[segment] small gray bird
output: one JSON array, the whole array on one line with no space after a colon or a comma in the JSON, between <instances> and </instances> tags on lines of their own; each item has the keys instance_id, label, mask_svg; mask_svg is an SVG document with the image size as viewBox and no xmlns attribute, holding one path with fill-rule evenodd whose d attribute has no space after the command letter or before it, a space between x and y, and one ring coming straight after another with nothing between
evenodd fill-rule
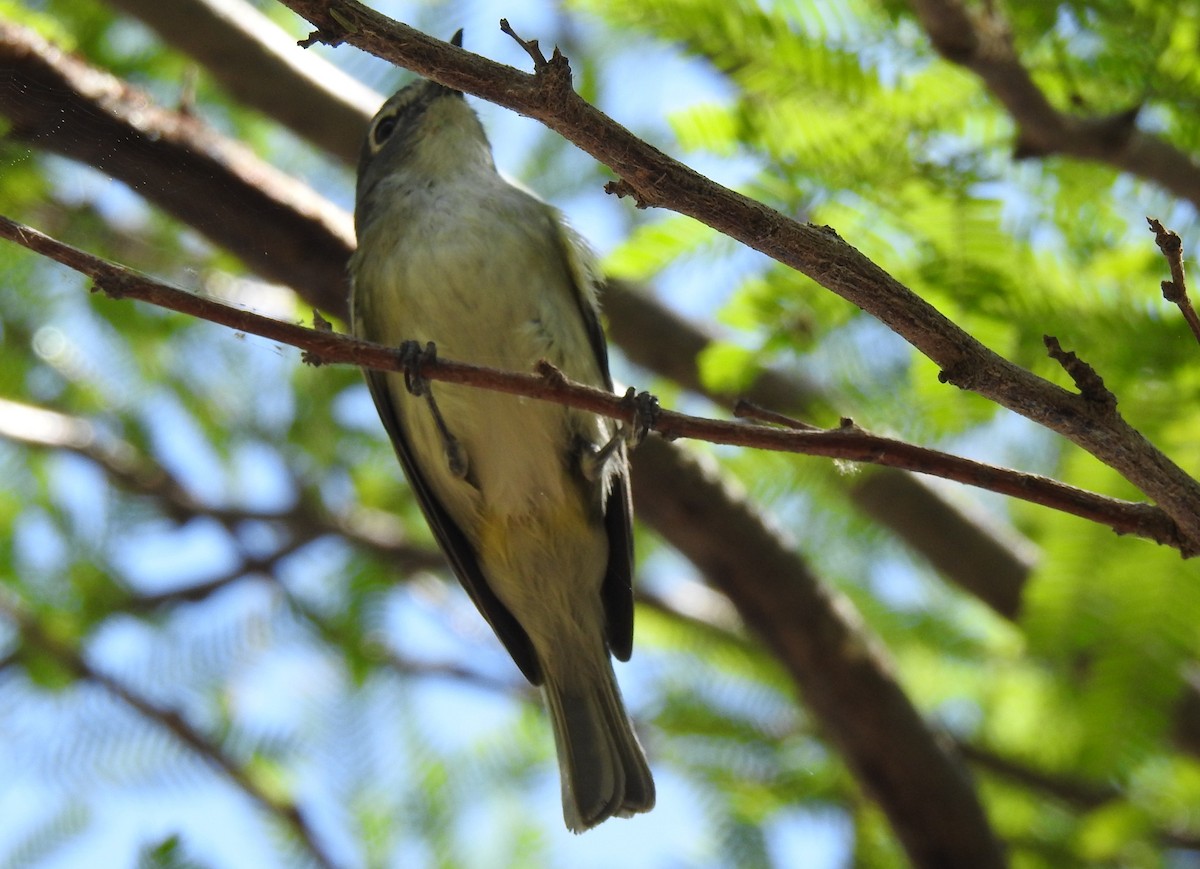
<instances>
[{"instance_id":1,"label":"small gray bird","mask_svg":"<svg viewBox=\"0 0 1200 869\"><path fill-rule=\"evenodd\" d=\"M550 403L451 384L424 384L410 375L366 373L375 404L429 524L463 586L529 681L541 686L553 725L560 768L565 823L578 833L614 816L627 817L652 809L656 793L649 767L620 697L609 654L626 661L631 654L633 626L631 501L625 447L617 426L607 419ZM353 329L362 338L396 347L405 341L431 342L448 357L512 371L526 371L545 358L573 380L612 390L606 348L597 313L596 280L587 250L554 209L499 176L481 123L460 92L420 79L390 98L370 124L359 167L355 216L359 247L351 260Z\"/></svg>"}]
</instances>

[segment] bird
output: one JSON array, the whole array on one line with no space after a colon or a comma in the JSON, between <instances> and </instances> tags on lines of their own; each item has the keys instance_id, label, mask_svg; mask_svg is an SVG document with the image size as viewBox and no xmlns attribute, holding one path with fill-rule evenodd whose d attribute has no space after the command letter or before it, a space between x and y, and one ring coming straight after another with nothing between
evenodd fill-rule
<instances>
[{"instance_id":1,"label":"bird","mask_svg":"<svg viewBox=\"0 0 1200 869\"><path fill-rule=\"evenodd\" d=\"M544 359L575 381L612 391L606 344L599 318L597 273L591 252L557 210L499 174L482 123L461 92L427 79L416 79L387 100L368 126L358 169L355 215L358 246L350 261L352 328L357 337L398 348L408 363L404 372L366 371L369 391L422 512L458 579L526 678L541 689L554 734L566 828L578 834L608 819L651 811L655 802L655 782L618 688L611 658L629 660L633 641L633 531L627 443L620 426L604 417L552 403L454 384L424 382L418 374L420 359L430 352L510 371L527 371Z\"/></svg>"}]
</instances>

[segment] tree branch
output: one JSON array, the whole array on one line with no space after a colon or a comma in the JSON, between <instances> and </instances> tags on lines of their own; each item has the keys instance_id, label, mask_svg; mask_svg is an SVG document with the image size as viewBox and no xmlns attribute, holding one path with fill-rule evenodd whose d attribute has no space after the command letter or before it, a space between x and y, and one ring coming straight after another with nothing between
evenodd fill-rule
<instances>
[{"instance_id":1,"label":"tree branch","mask_svg":"<svg viewBox=\"0 0 1200 869\"><path fill-rule=\"evenodd\" d=\"M727 529L724 517L715 514L704 516L692 515L686 516L682 522L697 526L697 533L708 533L711 537L716 538L715 528ZM683 507L678 498L673 496L671 499L659 499L656 501L652 498L648 505L640 501L640 510L647 514L646 518L654 521L652 514L654 514L653 505L657 504L659 508L669 508L674 509ZM642 498L655 495L653 491L648 490L648 486L639 485L634 488L641 491ZM892 745L892 750L901 753L907 752L907 747L901 740ZM659 487L659 491L674 491L676 484L673 480ZM666 449L668 445L657 442L651 442L658 448ZM311 286L311 280L307 280L300 286ZM718 580L722 577L714 577L714 582L718 585L722 585ZM784 625L777 625L776 630L784 631ZM785 618L789 613L779 613L779 618ZM732 581L733 576L726 576L724 581ZM880 738L885 739L889 738L885 731ZM939 825L944 822L941 818L934 821ZM325 310L337 310L336 307L328 306ZM852 715L854 711L847 711L841 714L848 715ZM796 625L788 625L792 631L796 630ZM642 464L641 460L635 457L635 463ZM752 577L738 577L741 579L752 580ZM709 567L720 568L720 564L716 564ZM739 507L739 504L734 504L733 507ZM707 494L702 497L707 500ZM904 798L913 798L909 795ZM778 579L778 577L772 577L772 579ZM858 761L852 761L852 765ZM688 551L684 553L688 556ZM761 613L756 613L756 615L761 615ZM708 520L707 526L706 519Z\"/></svg>"},{"instance_id":2,"label":"tree branch","mask_svg":"<svg viewBox=\"0 0 1200 869\"><path fill-rule=\"evenodd\" d=\"M959 0L909 0L935 48L946 60L973 71L1017 123L1018 133L1013 154L1018 158L1043 157L1057 154L1100 162L1150 181L1200 208L1200 164L1165 140L1137 129L1138 106L1109 116L1091 117L1063 113L1054 107L1017 56L1009 28L991 3L972 11Z\"/></svg>"},{"instance_id":3,"label":"tree branch","mask_svg":"<svg viewBox=\"0 0 1200 869\"><path fill-rule=\"evenodd\" d=\"M1043 794L1077 810L1091 812L1117 800L1131 802L1128 794L1122 789L1111 784L1047 772L998 754L988 749L963 740L958 740L955 745L971 765L1034 793ZM1200 851L1200 837L1168 829L1156 829L1151 831L1154 838L1167 847Z\"/></svg>"},{"instance_id":4,"label":"tree branch","mask_svg":"<svg viewBox=\"0 0 1200 869\"><path fill-rule=\"evenodd\" d=\"M1110 784L1103 784L1048 773L1020 763L965 740L957 740L955 744L966 760L981 769L1028 789L1044 793L1071 806L1087 811L1093 810L1107 803L1125 797L1118 788Z\"/></svg>"},{"instance_id":5,"label":"tree branch","mask_svg":"<svg viewBox=\"0 0 1200 869\"><path fill-rule=\"evenodd\" d=\"M1072 487L1044 477L996 467L871 434L846 421L838 429L801 431L703 418L662 409L650 427L668 440L684 437L720 444L805 454L889 466L938 476L1040 504L1183 550L1187 544L1165 513L1152 505L1123 501ZM132 298L300 348L310 364L345 363L384 371L403 372L405 364L395 349L322 330L282 322L172 287L58 241L38 231L0 216L0 235L89 276L97 288L115 298ZM419 373L428 378L556 402L632 424L636 421L631 392L624 397L571 381L544 361L536 374L511 372L439 358L421 360Z\"/></svg>"},{"instance_id":6,"label":"tree branch","mask_svg":"<svg viewBox=\"0 0 1200 869\"><path fill-rule=\"evenodd\" d=\"M207 69L223 88L240 102L268 114L288 128L351 165L358 159L365 122L382 104L380 95L318 56L297 57L294 40L249 3L209 0L109 0L109 4L136 16L159 33L165 42L182 48Z\"/></svg>"},{"instance_id":7,"label":"tree branch","mask_svg":"<svg viewBox=\"0 0 1200 869\"><path fill-rule=\"evenodd\" d=\"M349 216L195 118L159 108L145 94L59 50L28 29L0 19L0 113L10 122L9 136L96 167L122 181L169 214L206 234L217 223L223 235L239 238L232 251L267 279L288 284L319 286L324 309L344 314L348 287L345 265L355 242Z\"/></svg>"},{"instance_id":8,"label":"tree branch","mask_svg":"<svg viewBox=\"0 0 1200 869\"><path fill-rule=\"evenodd\" d=\"M1179 526L1186 555L1200 551L1200 484L1154 447L1112 408L1099 413L1093 402L1068 391L997 355L842 239L830 228L801 224L768 207L708 179L641 140L582 99L571 89L569 65L560 53L531 75L471 54L390 19L353 0L279 0L318 27L311 38L334 44L344 41L455 89L469 92L539 120L611 168L620 179L612 190L634 196L639 206L665 207L689 216L798 271L880 320L941 368L941 380L975 392L1066 437L1114 469L1162 507Z\"/></svg>"},{"instance_id":9,"label":"tree branch","mask_svg":"<svg viewBox=\"0 0 1200 869\"><path fill-rule=\"evenodd\" d=\"M1015 614L1029 569L1028 544L1021 546L1014 535L971 519L915 477L887 469L855 479L849 490L853 501L927 557L950 580L978 595L1008 618ZM166 133L174 127L184 135L199 122L168 121L155 128L154 114L137 116L149 135L146 139L132 123L117 129L101 150L112 160L138 168L137 153L120 153L164 142L164 154L152 161L145 189L170 213L190 213L192 225L263 274L287 256L286 249L257 246L213 200L195 193L224 171L203 137L188 147L199 157L194 176L178 176L172 184L154 183L156 166L173 164L173 147ZM609 281L603 294L610 335L630 359L730 408L739 396L712 392L702 384L695 359L715 337L678 316L649 296L622 281ZM7 68L15 93L32 103L21 111L39 117L34 126L55 129L60 135L36 139L39 145L71 151L64 141L89 137L89 118L105 115L106 109L72 88L69 68L60 72L61 89L50 98L34 85L42 78L42 66L56 67L67 61L35 35L15 27L0 32L9 45L0 49L0 55L26 59ZM312 86L314 74L300 75L301 64L319 64L317 56L296 51L295 63L284 64L270 46L286 36L277 27L271 39L260 19L251 30L267 42L252 57L254 65L246 71L289 97L272 102L272 106L295 99L313 108L305 116L339 116L342 110L326 91ZM789 372L764 369L743 396L766 406L801 415L823 398L814 386ZM346 298L339 285L329 284L329 274L337 272L339 281L351 248L335 238L325 248L334 259L322 270L293 273L290 285L313 306L345 317ZM212 30L212 14L202 9L213 0L184 0L171 6L173 43L195 56L205 57L212 50L203 37ZM365 114L354 126L352 146L344 142L338 153L351 164L357 159L361 135L369 119ZM238 217L257 223L272 222L271 212L255 213L239 209ZM125 86L129 112L150 99ZM233 196L228 200L250 205L257 194ZM349 224L349 217L327 205L328 210L341 216L328 222ZM245 37L245 32L226 36L230 42ZM144 0L129 1L144 12ZM29 101L28 93L38 93L41 98ZM117 112L118 122L129 113Z\"/></svg>"},{"instance_id":10,"label":"tree branch","mask_svg":"<svg viewBox=\"0 0 1200 869\"><path fill-rule=\"evenodd\" d=\"M0 398L0 437L35 447L67 450L98 465L116 487L130 493L155 498L168 516L181 523L199 516L211 518L233 532L242 522L270 522L286 527L299 540L309 540L324 534L333 534L370 548L405 572L444 567L444 558L435 550L410 544L397 521L384 513L365 510L344 514L329 514L321 505L302 500L285 511L259 511L207 504L193 496L164 466L139 454L131 444L103 434L86 419L11 400Z\"/></svg>"},{"instance_id":11,"label":"tree branch","mask_svg":"<svg viewBox=\"0 0 1200 869\"><path fill-rule=\"evenodd\" d=\"M836 744L856 776L883 809L916 866L1000 867L1006 864L960 758L921 717L891 675L892 666L874 640L862 628L851 604L819 583L804 562L749 503L722 482L712 468L657 439L648 439L631 457L640 485L633 487L637 513L665 532L668 542L695 564L735 605L746 623L788 670L830 741ZM665 484L676 488L678 497L667 501L642 494ZM730 538L741 542L736 549L726 545ZM663 510L678 511L678 516L662 516Z\"/></svg>"},{"instance_id":12,"label":"tree branch","mask_svg":"<svg viewBox=\"0 0 1200 869\"><path fill-rule=\"evenodd\" d=\"M243 552L238 563L223 573L183 587L161 592L144 594L131 594L128 600L121 602L117 608L125 612L139 614L166 608L176 604L201 602L208 599L233 584L256 574L274 581L278 562L296 552L312 540L301 537L295 537L263 555L254 555Z\"/></svg>"}]
</instances>

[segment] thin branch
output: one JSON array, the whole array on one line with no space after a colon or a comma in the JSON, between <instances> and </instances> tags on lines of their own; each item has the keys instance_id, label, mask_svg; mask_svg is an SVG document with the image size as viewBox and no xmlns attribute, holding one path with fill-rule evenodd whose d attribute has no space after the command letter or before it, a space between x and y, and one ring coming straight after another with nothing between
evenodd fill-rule
<instances>
[{"instance_id":1,"label":"thin branch","mask_svg":"<svg viewBox=\"0 0 1200 869\"><path fill-rule=\"evenodd\" d=\"M1010 29L992 4L972 9L959 0L909 0L935 48L948 61L973 71L1014 120L1018 129L1014 152L1017 158L1043 157L1058 154L1103 163L1147 180L1200 208L1200 166L1190 155L1161 138L1136 128L1140 105L1106 116L1079 116L1056 109L1018 57Z\"/></svg>"},{"instance_id":2,"label":"thin branch","mask_svg":"<svg viewBox=\"0 0 1200 869\"><path fill-rule=\"evenodd\" d=\"M332 647L344 649L350 644L361 659L379 661L397 673L405 676L436 677L462 682L509 697L516 697L526 702L539 702L539 691L523 679L509 679L489 675L455 661L415 661L401 655L374 639L357 632L348 638L343 627L329 620L285 589L283 593L291 610L310 625L323 641ZM518 671L513 667L511 672L516 676Z\"/></svg>"},{"instance_id":3,"label":"thin branch","mask_svg":"<svg viewBox=\"0 0 1200 869\"><path fill-rule=\"evenodd\" d=\"M1121 791L1111 784L1092 782L1046 772L1021 763L965 740L956 740L956 746L968 761L979 768L1015 783L1024 788L1046 794L1075 808L1090 811L1116 800L1125 798Z\"/></svg>"},{"instance_id":4,"label":"thin branch","mask_svg":"<svg viewBox=\"0 0 1200 869\"><path fill-rule=\"evenodd\" d=\"M278 562L296 552L312 540L298 537L278 547L268 554L262 555L243 554L238 564L219 575L181 588L150 594L136 594L118 607L125 612L137 613L160 609L181 603L193 603L205 600L233 584L241 581L251 575L260 575L275 581L275 572Z\"/></svg>"},{"instance_id":5,"label":"thin branch","mask_svg":"<svg viewBox=\"0 0 1200 869\"><path fill-rule=\"evenodd\" d=\"M956 747L973 766L1032 792L1048 796L1076 810L1090 812L1116 801L1129 802L1129 796L1123 789L1113 785L1045 771L964 740L956 740ZM1200 851L1200 837L1193 834L1167 829L1147 830L1151 837L1167 847Z\"/></svg>"},{"instance_id":6,"label":"thin branch","mask_svg":"<svg viewBox=\"0 0 1200 869\"><path fill-rule=\"evenodd\" d=\"M119 93L130 102L126 109L114 112L109 103L118 98L105 90L103 104L76 86L75 60L62 56L31 31L15 27L0 30L0 51L8 78L0 82L0 112L11 112L4 99L25 102L20 112L34 144L91 161L100 159L127 167L125 179L170 213L185 214L193 226L264 276L281 263L295 260L288 247L264 245L241 225L241 219L271 227L291 225L265 206L261 194L227 189L218 197L198 195L226 172L219 159L226 149L206 145L219 135L190 118L188 124L162 111L133 113L134 104L149 105L148 97L127 86ZM850 501L925 557L950 580L1011 619L1017 610L1033 559L1031 545L993 519L982 523L910 473L882 469L844 479ZM698 374L697 357L717 336L672 312L641 287L610 279L602 290L609 334L630 360L730 408L739 395L709 389ZM286 61L271 46L288 35L258 18L251 32L264 41L252 59L257 65L246 71L289 98L271 99L267 109L277 111L282 103L311 106L303 116L316 126L343 112L326 91L311 86L318 69L302 75L302 67L322 65L315 54L295 51ZM246 32L207 42L205 33L213 36L211 6L218 3L226 13L250 7L235 0L182 0L169 6L171 44L190 54L211 60L212 44L234 45ZM345 317L346 299L341 282L351 245L334 237L319 246L331 258L324 269L295 269L289 283L309 304ZM744 396L764 406L803 414L826 400L818 387L790 370L760 369ZM355 164L369 113L363 112L337 148L344 163ZM75 142L93 140L94 118L111 114L114 125L102 147L77 154ZM227 185L250 184L263 175L243 160L244 171ZM317 233L327 225L349 225L348 215L311 221ZM178 161L175 150L182 142L195 161ZM160 184L159 169L170 166L173 182ZM155 4L139 0L122 0L144 11ZM148 10L146 19L156 27L162 11ZM232 221L225 204L239 203ZM328 215L339 211L326 204L319 212ZM297 202L311 200L312 192L292 198ZM146 160L144 151L163 151ZM132 176L146 167L141 181Z\"/></svg>"},{"instance_id":7,"label":"thin branch","mask_svg":"<svg viewBox=\"0 0 1200 869\"><path fill-rule=\"evenodd\" d=\"M831 430L801 431L707 419L663 409L651 428L669 440L684 437L720 444L805 454L881 465L938 476L1015 497L1107 525L1119 533L1138 535L1190 553L1188 544L1164 512L1149 504L1123 501L1072 487L1044 477L992 466L864 432L852 424ZM77 249L21 224L0 216L0 235L88 275L99 289L116 298L133 298L303 349L305 360L313 364L340 362L386 371L403 371L403 362L395 349L334 333L327 328L312 329L275 320L170 286ZM635 411L628 398L573 382L544 361L535 374L515 373L439 358L421 360L420 371L424 377L556 402L633 424Z\"/></svg>"},{"instance_id":8,"label":"thin branch","mask_svg":"<svg viewBox=\"0 0 1200 869\"><path fill-rule=\"evenodd\" d=\"M642 141L584 100L571 88L569 64L559 53L531 75L471 54L390 19L353 0L279 0L318 27L312 37L331 44L345 41L450 87L477 95L541 121L611 168L620 180L611 189L634 196L639 206L664 207L689 216L798 271L873 316L938 365L941 380L975 392L1066 437L1114 469L1159 505L1178 525L1186 554L1200 550L1200 484L1151 444L1115 411L1097 412L1094 402L1068 391L996 354L828 228L804 224L715 182Z\"/></svg>"},{"instance_id":9,"label":"thin branch","mask_svg":"<svg viewBox=\"0 0 1200 869\"><path fill-rule=\"evenodd\" d=\"M347 638L342 629L284 590L291 610L308 622L324 641L334 647L345 649L349 639L355 648L355 653L365 659L377 660L400 676L428 679L445 679L537 707L542 704L540 691L520 676L514 665L511 669L514 679L495 676L453 660L432 661L411 659L360 634ZM691 624L686 616L668 611L676 620Z\"/></svg>"},{"instance_id":10,"label":"thin branch","mask_svg":"<svg viewBox=\"0 0 1200 869\"><path fill-rule=\"evenodd\" d=\"M0 597L0 611L17 623L23 641L55 659L78 677L103 687L110 693L152 723L173 735L176 739L203 759L264 810L268 816L278 819L292 832L315 862L326 869L333 869L337 865L318 843L316 835L296 804L289 799L273 795L261 786L252 775L242 768L215 742L192 726L175 710L162 706L142 696L116 678L95 669L78 650L63 641L10 599Z\"/></svg>"},{"instance_id":11,"label":"thin branch","mask_svg":"<svg viewBox=\"0 0 1200 869\"><path fill-rule=\"evenodd\" d=\"M1182 242L1177 233L1164 227L1160 221L1154 218L1147 218L1150 229L1155 235L1156 243L1167 261L1173 279L1161 282L1161 288L1164 299L1178 306L1195 338L1200 342L1200 318L1190 300L1188 293L1185 275Z\"/></svg>"},{"instance_id":12,"label":"thin branch","mask_svg":"<svg viewBox=\"0 0 1200 869\"><path fill-rule=\"evenodd\" d=\"M797 431L823 431L820 427L794 418L780 412L759 406L747 400L741 400L734 405L734 416L745 419L754 419L767 424L780 426ZM853 424L848 418L843 418L843 428Z\"/></svg>"},{"instance_id":13,"label":"thin branch","mask_svg":"<svg viewBox=\"0 0 1200 869\"><path fill-rule=\"evenodd\" d=\"M1089 813L1115 801L1129 802L1129 795L1122 789L1112 785L1044 771L964 740L956 740L956 746L971 765L1029 791L1048 796L1076 810ZM1147 831L1150 836L1166 847L1190 850L1200 850L1200 837L1193 834L1167 829L1153 829Z\"/></svg>"},{"instance_id":14,"label":"thin branch","mask_svg":"<svg viewBox=\"0 0 1200 869\"><path fill-rule=\"evenodd\" d=\"M133 494L155 498L168 516L181 523L200 516L213 519L233 533L244 522L265 522L286 528L300 540L311 540L324 534L338 534L352 543L370 548L403 571L434 569L445 564L441 555L432 548L412 545L394 518L379 511L360 509L342 514L332 514L306 497L284 511L262 511L208 504L195 497L163 466L140 453L132 444L104 434L86 419L0 397L0 437L35 447L67 450L96 464L116 487Z\"/></svg>"}]
</instances>

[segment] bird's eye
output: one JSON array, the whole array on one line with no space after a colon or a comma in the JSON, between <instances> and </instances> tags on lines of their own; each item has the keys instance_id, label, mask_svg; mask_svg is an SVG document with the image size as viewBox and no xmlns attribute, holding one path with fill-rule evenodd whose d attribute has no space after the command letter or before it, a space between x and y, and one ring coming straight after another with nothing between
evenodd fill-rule
<instances>
[{"instance_id":1,"label":"bird's eye","mask_svg":"<svg viewBox=\"0 0 1200 869\"><path fill-rule=\"evenodd\" d=\"M397 119L395 114L390 114L381 118L376 122L371 135L372 145L375 150L380 149L390 137L395 130Z\"/></svg>"}]
</instances>

